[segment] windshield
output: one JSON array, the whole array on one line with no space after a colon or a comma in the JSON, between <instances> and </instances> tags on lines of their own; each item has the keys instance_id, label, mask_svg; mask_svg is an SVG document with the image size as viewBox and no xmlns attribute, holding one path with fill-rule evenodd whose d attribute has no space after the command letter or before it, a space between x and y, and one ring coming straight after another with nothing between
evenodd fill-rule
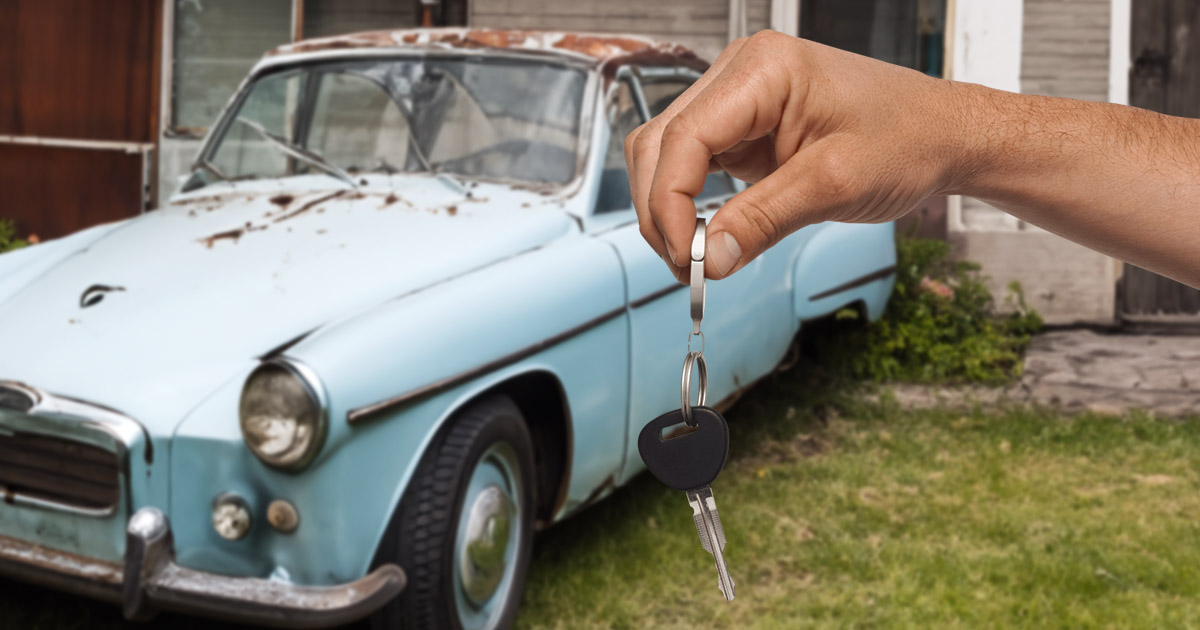
<instances>
[{"instance_id":1,"label":"windshield","mask_svg":"<svg viewBox=\"0 0 1200 630\"><path fill-rule=\"evenodd\" d=\"M344 61L309 65L266 75L255 81L228 116L213 147L200 158L191 189L217 180L271 178L313 173L408 173L433 172L472 177L564 184L574 176L586 72L554 63L500 58L432 58L424 57Z\"/></svg>"}]
</instances>

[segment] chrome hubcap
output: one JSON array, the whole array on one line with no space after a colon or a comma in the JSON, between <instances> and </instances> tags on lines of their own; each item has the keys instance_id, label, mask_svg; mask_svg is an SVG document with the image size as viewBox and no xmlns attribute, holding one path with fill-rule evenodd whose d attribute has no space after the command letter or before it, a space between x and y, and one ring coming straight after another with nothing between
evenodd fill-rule
<instances>
[{"instance_id":1,"label":"chrome hubcap","mask_svg":"<svg viewBox=\"0 0 1200 630\"><path fill-rule=\"evenodd\" d=\"M525 524L523 512L528 500L522 489L521 469L512 446L504 442L498 442L489 447L481 456L470 473L460 508L452 563L454 576L454 600L459 624L463 630L497 630L508 602L513 598L514 578L522 549Z\"/></svg>"},{"instance_id":2,"label":"chrome hubcap","mask_svg":"<svg viewBox=\"0 0 1200 630\"><path fill-rule=\"evenodd\" d=\"M474 604L481 604L487 601L497 590L508 566L507 558L513 509L512 501L498 485L489 485L478 494L466 513L467 523L464 545L460 548L459 558L462 586L466 595Z\"/></svg>"}]
</instances>

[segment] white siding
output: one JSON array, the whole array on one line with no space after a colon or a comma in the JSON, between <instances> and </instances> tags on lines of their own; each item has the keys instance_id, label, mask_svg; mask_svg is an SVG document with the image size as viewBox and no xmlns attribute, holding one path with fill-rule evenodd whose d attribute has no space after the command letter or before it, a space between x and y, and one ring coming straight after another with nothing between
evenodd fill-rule
<instances>
[{"instance_id":1,"label":"white siding","mask_svg":"<svg viewBox=\"0 0 1200 630\"><path fill-rule=\"evenodd\" d=\"M643 0L575 0L568 2L555 2L544 0L471 0L469 25L481 28L517 28L639 34L662 40L685 44L709 61L715 58L727 43L728 34L729 0L660 0L654 3ZM758 10L752 7L770 0L749 0L748 22L752 26L761 21L765 26L767 10L762 10L763 18L756 18Z\"/></svg>"},{"instance_id":2,"label":"white siding","mask_svg":"<svg viewBox=\"0 0 1200 630\"><path fill-rule=\"evenodd\" d=\"M1099 101L1107 101L1109 97L1111 0L1026 0L1022 53L1021 92Z\"/></svg>"}]
</instances>

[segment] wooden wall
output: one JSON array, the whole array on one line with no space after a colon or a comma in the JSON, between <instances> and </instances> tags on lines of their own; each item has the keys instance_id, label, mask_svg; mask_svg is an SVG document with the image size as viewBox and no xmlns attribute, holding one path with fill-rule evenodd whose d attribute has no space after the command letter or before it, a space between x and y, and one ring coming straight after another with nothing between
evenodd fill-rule
<instances>
[{"instance_id":1,"label":"wooden wall","mask_svg":"<svg viewBox=\"0 0 1200 630\"><path fill-rule=\"evenodd\" d=\"M729 21L729 0L660 0L656 2L641 0L576 0L548 3L543 0L471 0L469 24L473 27L488 28L519 28L637 34L685 44L709 61L713 60L728 43ZM746 0L747 30L752 33L769 26L771 0Z\"/></svg>"},{"instance_id":2,"label":"wooden wall","mask_svg":"<svg viewBox=\"0 0 1200 630\"><path fill-rule=\"evenodd\" d=\"M0 4L0 96L0 135L70 140L153 143L157 127L159 60L162 0L126 0L119 2L81 2L73 0L3 0ZM99 223L132 216L142 211L143 181L141 156L118 149L49 147L0 142L0 218L15 219L20 235L36 234L43 239L59 236Z\"/></svg>"},{"instance_id":3,"label":"wooden wall","mask_svg":"<svg viewBox=\"0 0 1200 630\"><path fill-rule=\"evenodd\" d=\"M1109 69L1109 52L1111 0L1025 0L1021 55L1021 92L1098 101L1108 101Z\"/></svg>"}]
</instances>

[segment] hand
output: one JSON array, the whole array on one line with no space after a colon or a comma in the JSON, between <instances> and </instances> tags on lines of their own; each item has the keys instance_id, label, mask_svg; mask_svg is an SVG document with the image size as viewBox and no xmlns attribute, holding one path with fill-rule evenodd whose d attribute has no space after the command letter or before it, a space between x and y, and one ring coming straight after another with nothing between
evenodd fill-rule
<instances>
[{"instance_id":1,"label":"hand","mask_svg":"<svg viewBox=\"0 0 1200 630\"><path fill-rule=\"evenodd\" d=\"M684 283L696 213L693 198L702 191L707 173L722 170L754 185L732 198L713 218L708 228L707 278L721 278L737 271L782 238L807 225L825 221L876 223L898 219L927 197L951 189L948 164L965 165L947 141L955 122L955 84L927 77L921 73L771 31L766 31L729 45L709 70L664 112L631 132L624 145L641 233Z\"/></svg>"}]
</instances>

